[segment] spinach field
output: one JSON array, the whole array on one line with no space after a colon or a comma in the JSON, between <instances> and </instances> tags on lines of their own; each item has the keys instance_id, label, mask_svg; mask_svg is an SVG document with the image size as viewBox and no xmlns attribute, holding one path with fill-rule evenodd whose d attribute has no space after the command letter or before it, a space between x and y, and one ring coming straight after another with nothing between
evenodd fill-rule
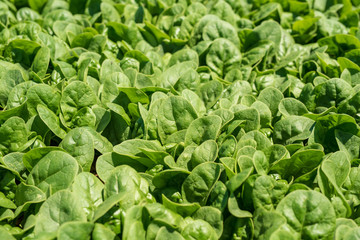
<instances>
[{"instance_id":1,"label":"spinach field","mask_svg":"<svg viewBox=\"0 0 360 240\"><path fill-rule=\"evenodd\" d=\"M339 240L360 239L360 33L359 24L360 0L56 0L0 0L0 239L57 240L247 240L320 239Z\"/></svg>"}]
</instances>

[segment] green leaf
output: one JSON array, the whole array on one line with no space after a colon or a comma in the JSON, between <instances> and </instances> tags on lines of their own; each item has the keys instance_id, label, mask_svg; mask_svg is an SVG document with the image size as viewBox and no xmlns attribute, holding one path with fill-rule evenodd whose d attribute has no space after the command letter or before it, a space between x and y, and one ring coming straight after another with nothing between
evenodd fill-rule
<instances>
[{"instance_id":1,"label":"green leaf","mask_svg":"<svg viewBox=\"0 0 360 240\"><path fill-rule=\"evenodd\" d=\"M6 197L1 191L0 194L0 207L5 208L11 209L15 209L16 207L16 206L10 199L6 198Z\"/></svg>"},{"instance_id":2,"label":"green leaf","mask_svg":"<svg viewBox=\"0 0 360 240\"><path fill-rule=\"evenodd\" d=\"M167 198L165 195L162 195L162 204L167 208L179 214L184 217L190 216L199 209L200 209L201 206L197 203L176 203Z\"/></svg>"},{"instance_id":3,"label":"green leaf","mask_svg":"<svg viewBox=\"0 0 360 240\"><path fill-rule=\"evenodd\" d=\"M79 169L77 162L72 156L64 152L54 150L56 151L51 151L42 157L39 161L33 168L27 180L27 184L36 186L44 192L48 192L49 191L53 194L60 190L70 187Z\"/></svg>"},{"instance_id":4,"label":"green leaf","mask_svg":"<svg viewBox=\"0 0 360 240\"><path fill-rule=\"evenodd\" d=\"M18 117L11 117L1 125L0 130L0 151L2 154L6 154L11 152L15 152L19 150L25 145L28 140L29 133L26 127L24 120Z\"/></svg>"},{"instance_id":5,"label":"green leaf","mask_svg":"<svg viewBox=\"0 0 360 240\"><path fill-rule=\"evenodd\" d=\"M72 221L86 221L86 216L83 210L80 206L79 199L72 193L66 190L62 190L64 191L59 191L47 199L42 205L40 209L37 217L35 226L34 231L36 233L47 232L51 233L57 231L62 224Z\"/></svg>"},{"instance_id":6,"label":"green leaf","mask_svg":"<svg viewBox=\"0 0 360 240\"><path fill-rule=\"evenodd\" d=\"M50 130L57 136L62 139L66 136L66 133L60 126L59 118L50 110L46 107L42 105L38 105L37 108L38 113L41 119Z\"/></svg>"},{"instance_id":7,"label":"green leaf","mask_svg":"<svg viewBox=\"0 0 360 240\"><path fill-rule=\"evenodd\" d=\"M310 136L312 132L315 122L312 120L308 118L300 116L289 116L277 122L274 126L274 141L275 143L284 144L289 144L303 140L308 139Z\"/></svg>"},{"instance_id":8,"label":"green leaf","mask_svg":"<svg viewBox=\"0 0 360 240\"><path fill-rule=\"evenodd\" d=\"M252 194L254 206L256 208L264 208L267 210L274 210L281 199L285 197L289 187L286 181L282 180L276 180L270 176L261 176L256 178Z\"/></svg>"},{"instance_id":9,"label":"green leaf","mask_svg":"<svg viewBox=\"0 0 360 240\"><path fill-rule=\"evenodd\" d=\"M80 167L82 167L83 171L90 171L92 163L94 159L94 142L92 136L86 129L80 128L75 128L68 133L63 139L59 146L65 150L77 160Z\"/></svg>"},{"instance_id":10,"label":"green leaf","mask_svg":"<svg viewBox=\"0 0 360 240\"><path fill-rule=\"evenodd\" d=\"M320 150L314 150L310 149L308 150L298 151L289 158L280 160L274 163L273 167L269 170L279 173L283 179L288 179L292 176L296 178L307 173L311 171L315 168L319 166L324 155L324 152Z\"/></svg>"},{"instance_id":11,"label":"green leaf","mask_svg":"<svg viewBox=\"0 0 360 240\"><path fill-rule=\"evenodd\" d=\"M221 38L214 40L210 48L208 53L206 56L206 62L209 67L216 73L220 76L225 76L228 71L233 67L240 64L241 54L239 50L235 44L226 39Z\"/></svg>"},{"instance_id":12,"label":"green leaf","mask_svg":"<svg viewBox=\"0 0 360 240\"><path fill-rule=\"evenodd\" d=\"M67 222L61 225L61 226L58 231L57 238L57 239L61 240L62 239L67 240L74 239L84 240L89 239L89 235L90 235L93 229L94 225L93 223L81 222L77 222L73 221L75 222Z\"/></svg>"},{"instance_id":13,"label":"green leaf","mask_svg":"<svg viewBox=\"0 0 360 240\"><path fill-rule=\"evenodd\" d=\"M217 239L218 237L214 229L212 228L210 224L205 221L201 220L194 220L194 221L190 223L185 227L181 233L184 238L186 239L190 239L192 238L204 240L206 239L213 240Z\"/></svg>"},{"instance_id":14,"label":"green leaf","mask_svg":"<svg viewBox=\"0 0 360 240\"><path fill-rule=\"evenodd\" d=\"M78 110L84 107L90 107L96 104L97 100L95 94L88 84L83 82L75 81L64 88L61 98L60 105L65 121L68 122L72 119Z\"/></svg>"},{"instance_id":15,"label":"green leaf","mask_svg":"<svg viewBox=\"0 0 360 240\"><path fill-rule=\"evenodd\" d=\"M103 202L102 194L104 187L103 183L97 178L93 175L89 173L84 172L77 175L74 180L71 187L71 191L83 200L80 203L81 206L88 218L88 220L92 219L97 207Z\"/></svg>"},{"instance_id":16,"label":"green leaf","mask_svg":"<svg viewBox=\"0 0 360 240\"><path fill-rule=\"evenodd\" d=\"M329 238L334 234L335 228L335 219L336 219L334 210L329 200L319 192L313 191L298 190L291 193L281 200L276 210L282 214L291 228L300 234L301 238Z\"/></svg>"},{"instance_id":17,"label":"green leaf","mask_svg":"<svg viewBox=\"0 0 360 240\"><path fill-rule=\"evenodd\" d=\"M191 123L186 132L185 139L185 145L189 145L193 143L199 145L204 142L208 140L215 140L217 137L219 133L221 127L221 123L222 121L220 117L213 115L215 116L208 116L199 118L191 122Z\"/></svg>"},{"instance_id":18,"label":"green leaf","mask_svg":"<svg viewBox=\"0 0 360 240\"><path fill-rule=\"evenodd\" d=\"M185 199L190 202L199 202L200 205L205 205L210 193L216 182L219 179L222 169L221 165L214 163L203 163L194 168L190 175L186 178L182 185L182 194Z\"/></svg>"},{"instance_id":19,"label":"green leaf","mask_svg":"<svg viewBox=\"0 0 360 240\"><path fill-rule=\"evenodd\" d=\"M158 111L158 132L162 141L162 142L166 140L167 136L184 129L187 129L193 120L197 118L197 113L188 101L181 97L174 97L176 96L165 99L162 103Z\"/></svg>"}]
</instances>

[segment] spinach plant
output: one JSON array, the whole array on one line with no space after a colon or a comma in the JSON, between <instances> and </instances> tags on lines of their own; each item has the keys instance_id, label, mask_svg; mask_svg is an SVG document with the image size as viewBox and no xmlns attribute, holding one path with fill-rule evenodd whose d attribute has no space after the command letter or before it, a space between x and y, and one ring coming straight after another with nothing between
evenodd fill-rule
<instances>
[{"instance_id":1,"label":"spinach plant","mask_svg":"<svg viewBox=\"0 0 360 240\"><path fill-rule=\"evenodd\" d=\"M340 240L360 238L360 57L359 0L205 0L0 0L0 238L4 239L151 240L330 239Z\"/></svg>"}]
</instances>

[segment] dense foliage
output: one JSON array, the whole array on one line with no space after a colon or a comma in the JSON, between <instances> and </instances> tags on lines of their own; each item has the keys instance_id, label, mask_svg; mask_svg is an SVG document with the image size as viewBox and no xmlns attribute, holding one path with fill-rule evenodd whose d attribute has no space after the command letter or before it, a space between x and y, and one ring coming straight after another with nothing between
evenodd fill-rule
<instances>
[{"instance_id":1,"label":"dense foliage","mask_svg":"<svg viewBox=\"0 0 360 240\"><path fill-rule=\"evenodd\" d=\"M293 239L358 239L360 232L360 114L360 61L359 0L223 0L217 1L163 0L0 0L0 7L0 215L0 239L123 239L134 240Z\"/></svg>"}]
</instances>

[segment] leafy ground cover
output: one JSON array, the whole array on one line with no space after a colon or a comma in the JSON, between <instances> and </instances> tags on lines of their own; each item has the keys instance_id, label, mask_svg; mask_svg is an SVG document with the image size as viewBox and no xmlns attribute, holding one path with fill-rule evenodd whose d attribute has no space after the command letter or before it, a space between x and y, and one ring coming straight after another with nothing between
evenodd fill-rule
<instances>
[{"instance_id":1,"label":"leafy ground cover","mask_svg":"<svg viewBox=\"0 0 360 240\"><path fill-rule=\"evenodd\" d=\"M122 239L135 240L292 239L358 239L360 235L360 125L360 61L359 0L311 0L305 1L229 0L223 1L157 0L1 0L0 5L0 161L0 239Z\"/></svg>"}]
</instances>

